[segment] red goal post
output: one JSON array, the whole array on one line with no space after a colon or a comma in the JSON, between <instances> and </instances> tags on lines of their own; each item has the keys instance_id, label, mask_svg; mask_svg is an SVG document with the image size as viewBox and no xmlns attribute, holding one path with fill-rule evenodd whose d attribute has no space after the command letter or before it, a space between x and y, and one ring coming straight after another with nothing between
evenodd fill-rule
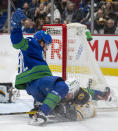
<instances>
[{"instance_id":1,"label":"red goal post","mask_svg":"<svg viewBox=\"0 0 118 131\"><path fill-rule=\"evenodd\" d=\"M43 30L47 31L52 37L53 38L52 43L51 49L48 51L47 51L46 55L47 61L53 73L54 72L60 72L60 75L64 78L62 79L66 80L66 74L67 58L67 29L66 24L48 24L43 26ZM55 45L56 43L57 47L55 47ZM56 63L54 63L52 62L56 61ZM58 56L55 56L56 55ZM50 61L51 60L53 61ZM55 65L52 65L53 64Z\"/></svg>"}]
</instances>

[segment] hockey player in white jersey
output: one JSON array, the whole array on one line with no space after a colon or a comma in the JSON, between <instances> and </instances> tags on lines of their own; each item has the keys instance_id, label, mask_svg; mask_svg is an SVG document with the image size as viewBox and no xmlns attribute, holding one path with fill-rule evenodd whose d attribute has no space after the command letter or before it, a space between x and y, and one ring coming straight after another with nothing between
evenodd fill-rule
<instances>
[{"instance_id":1,"label":"hockey player in white jersey","mask_svg":"<svg viewBox=\"0 0 118 131\"><path fill-rule=\"evenodd\" d=\"M94 101L103 100L107 100L110 94L110 89L108 88L104 91L103 92L98 90L89 89L90 90L90 93L88 93L88 89L86 88L84 88L80 87L79 81L75 80L70 82L66 81L66 82L69 87L69 91L67 95L66 95L64 100L63 100L59 103L51 114L51 117L48 118L48 121L58 122L77 121L83 120L89 118L95 117L96 113L96 108L93 102L91 101L96 100ZM29 115L31 119L30 122L30 124L40 125L39 122L39 120L34 116L36 115ZM35 101L34 103L34 107L36 107L32 110L37 110L37 106L38 107L43 103L39 103Z\"/></svg>"}]
</instances>

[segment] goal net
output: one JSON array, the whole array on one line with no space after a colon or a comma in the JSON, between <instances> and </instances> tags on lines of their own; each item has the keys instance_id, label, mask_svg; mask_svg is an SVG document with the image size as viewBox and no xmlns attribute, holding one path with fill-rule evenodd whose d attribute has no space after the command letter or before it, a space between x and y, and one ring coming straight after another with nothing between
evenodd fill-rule
<instances>
[{"instance_id":1,"label":"goal net","mask_svg":"<svg viewBox=\"0 0 118 131\"><path fill-rule=\"evenodd\" d=\"M48 51L46 53L46 58L47 62L49 65L52 72L56 75L62 76L65 80L71 81L74 80L78 80L80 84L81 87L88 87L89 85L89 81L92 80L92 84L90 88L92 88L98 90L104 91L106 87L110 87L109 86L106 81L106 80L103 75L98 64L92 51L87 40L85 30L86 32L87 27L84 25L77 23L71 23L71 24L64 25L66 24L62 24L54 25L56 24L49 25L45 25L44 28L52 37L53 38L52 45Z\"/></svg>"}]
</instances>

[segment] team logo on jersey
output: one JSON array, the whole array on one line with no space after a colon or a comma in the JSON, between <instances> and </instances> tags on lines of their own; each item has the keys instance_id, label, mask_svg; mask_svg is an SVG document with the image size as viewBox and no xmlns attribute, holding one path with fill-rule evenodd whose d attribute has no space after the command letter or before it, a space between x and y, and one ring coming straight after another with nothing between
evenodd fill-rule
<instances>
[{"instance_id":1,"label":"team logo on jersey","mask_svg":"<svg viewBox=\"0 0 118 131\"><path fill-rule=\"evenodd\" d=\"M78 100L82 100L85 96L84 93L80 93L78 96Z\"/></svg>"},{"instance_id":2,"label":"team logo on jersey","mask_svg":"<svg viewBox=\"0 0 118 131\"><path fill-rule=\"evenodd\" d=\"M5 92L4 93L1 89L0 92L0 94L4 96L6 95Z\"/></svg>"}]
</instances>

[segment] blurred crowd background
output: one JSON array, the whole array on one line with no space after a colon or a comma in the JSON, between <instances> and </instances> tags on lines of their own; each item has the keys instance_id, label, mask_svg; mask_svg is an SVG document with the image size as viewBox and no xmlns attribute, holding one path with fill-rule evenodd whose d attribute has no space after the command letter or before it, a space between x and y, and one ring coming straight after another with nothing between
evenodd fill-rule
<instances>
[{"instance_id":1,"label":"blurred crowd background","mask_svg":"<svg viewBox=\"0 0 118 131\"><path fill-rule=\"evenodd\" d=\"M53 0L53 22L51 18L52 16L52 3L51 5L52 0L12 0L16 8L21 8L26 16L27 16L27 20L22 21L22 27L23 33L34 33L38 30L41 30L44 24L57 24L72 23L76 22L84 24L91 30L91 23L93 23L93 29L92 33L95 34L118 34L118 0ZM8 14L8 0L0 0L0 32L3 33L8 33L8 21L9 23ZM94 10L92 13L91 9L92 9L91 5L92 5L91 1L93 1L93 6ZM11 6L11 17L14 11L14 10ZM93 18L95 19L90 19Z\"/></svg>"}]
</instances>

